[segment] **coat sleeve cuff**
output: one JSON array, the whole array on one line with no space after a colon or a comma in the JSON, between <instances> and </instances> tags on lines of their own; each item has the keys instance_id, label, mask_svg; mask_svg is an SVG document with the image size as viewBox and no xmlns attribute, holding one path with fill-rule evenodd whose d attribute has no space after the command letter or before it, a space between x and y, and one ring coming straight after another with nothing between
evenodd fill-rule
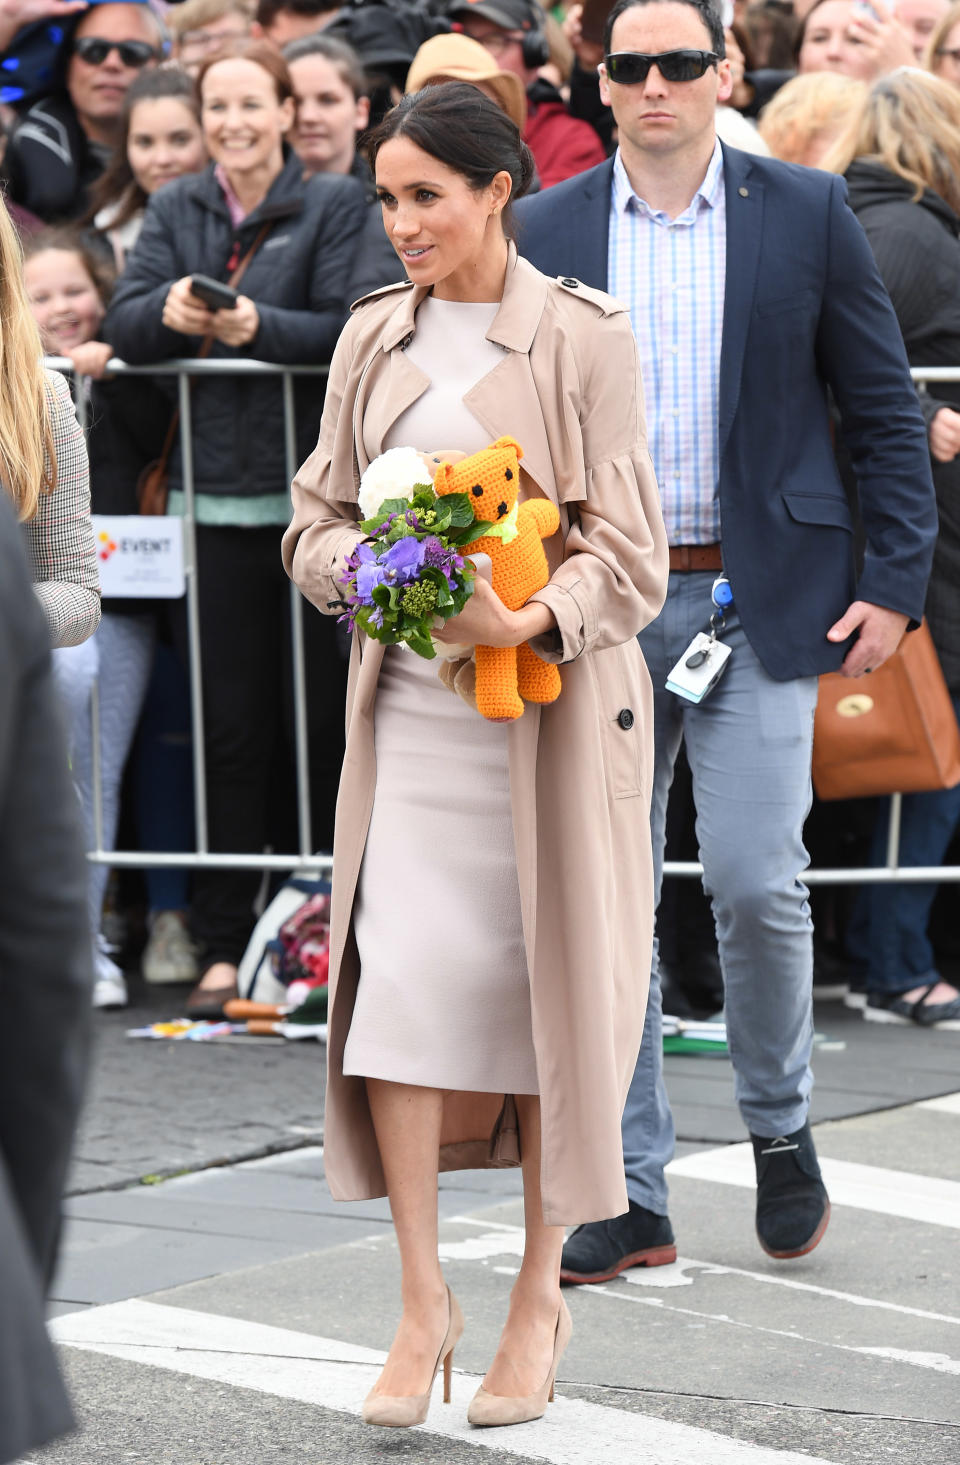
<instances>
[{"instance_id":1,"label":"coat sleeve cuff","mask_svg":"<svg viewBox=\"0 0 960 1465\"><path fill-rule=\"evenodd\" d=\"M572 661L588 648L597 635L596 617L578 599L577 588L582 582L578 579L567 585L550 583L530 597L530 601L542 603L551 611L557 623L556 627L531 640L530 645L538 657L548 663L560 664Z\"/></svg>"}]
</instances>

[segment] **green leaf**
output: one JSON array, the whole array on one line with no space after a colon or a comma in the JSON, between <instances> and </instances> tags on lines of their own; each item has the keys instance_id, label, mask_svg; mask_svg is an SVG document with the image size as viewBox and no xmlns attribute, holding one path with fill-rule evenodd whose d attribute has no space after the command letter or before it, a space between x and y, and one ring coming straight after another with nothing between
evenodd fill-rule
<instances>
[{"instance_id":1,"label":"green leaf","mask_svg":"<svg viewBox=\"0 0 960 1465\"><path fill-rule=\"evenodd\" d=\"M432 640L429 634L421 629L418 633L412 635L407 639L407 643L412 650L425 659L435 659L436 651Z\"/></svg>"},{"instance_id":2,"label":"green leaf","mask_svg":"<svg viewBox=\"0 0 960 1465\"><path fill-rule=\"evenodd\" d=\"M464 530L457 537L457 543L460 548L468 545L485 536L493 526L489 521L477 521L468 528Z\"/></svg>"},{"instance_id":3,"label":"green leaf","mask_svg":"<svg viewBox=\"0 0 960 1465\"><path fill-rule=\"evenodd\" d=\"M473 523L475 517L472 503L468 494L458 493L444 496L444 503L451 508L451 523L454 528L462 529Z\"/></svg>"}]
</instances>

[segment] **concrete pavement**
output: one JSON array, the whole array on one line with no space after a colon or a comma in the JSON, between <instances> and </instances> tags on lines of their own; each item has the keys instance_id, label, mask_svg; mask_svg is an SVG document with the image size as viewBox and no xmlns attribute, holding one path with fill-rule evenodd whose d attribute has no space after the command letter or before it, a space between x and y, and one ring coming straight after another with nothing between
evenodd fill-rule
<instances>
[{"instance_id":1,"label":"concrete pavement","mask_svg":"<svg viewBox=\"0 0 960 1465\"><path fill-rule=\"evenodd\" d=\"M825 1241L809 1258L774 1264L758 1248L752 1226L753 1192L725 1059L669 1058L669 1081L681 1142L671 1176L671 1211L681 1256L675 1267L632 1271L607 1286L568 1290L576 1332L562 1366L557 1401L539 1423L505 1430L469 1431L464 1408L494 1350L523 1237L519 1176L510 1170L442 1176L441 1233L445 1270L467 1316L451 1407L436 1395L425 1430L368 1430L356 1415L392 1336L397 1307L396 1254L385 1201L336 1206L324 1185L320 1144L323 1049L313 1044L200 1045L132 1042L121 1033L171 1005L156 994L139 996L135 1015L104 1015L97 1079L78 1151L53 1323L82 1424L78 1434L34 1454L31 1465L252 1465L384 1461L644 1465L872 1465L887 1458L918 1465L958 1465L960 1450L960 1036L869 1025L836 1003L817 1007L815 1134L835 1208ZM145 1186L139 1179L190 1168L192 1172Z\"/></svg>"}]
</instances>

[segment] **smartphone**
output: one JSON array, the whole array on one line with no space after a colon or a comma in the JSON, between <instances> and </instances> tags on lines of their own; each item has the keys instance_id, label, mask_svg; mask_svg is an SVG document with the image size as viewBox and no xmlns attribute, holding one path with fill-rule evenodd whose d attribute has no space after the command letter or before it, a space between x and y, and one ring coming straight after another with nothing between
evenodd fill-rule
<instances>
[{"instance_id":1,"label":"smartphone","mask_svg":"<svg viewBox=\"0 0 960 1465\"><path fill-rule=\"evenodd\" d=\"M236 308L238 292L227 284L202 274L191 275L190 292L201 300L212 310Z\"/></svg>"}]
</instances>

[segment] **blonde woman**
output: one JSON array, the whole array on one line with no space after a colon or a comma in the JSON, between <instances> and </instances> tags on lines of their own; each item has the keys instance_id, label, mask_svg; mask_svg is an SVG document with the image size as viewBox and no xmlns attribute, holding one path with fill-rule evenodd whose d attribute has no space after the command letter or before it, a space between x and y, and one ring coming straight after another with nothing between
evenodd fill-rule
<instances>
[{"instance_id":1,"label":"blonde woman","mask_svg":"<svg viewBox=\"0 0 960 1465\"><path fill-rule=\"evenodd\" d=\"M762 111L758 125L759 134L774 156L784 161L817 168L822 158L848 126L852 115L861 107L866 94L866 83L836 72L820 71L794 77L781 88Z\"/></svg>"},{"instance_id":2,"label":"blonde woman","mask_svg":"<svg viewBox=\"0 0 960 1465\"><path fill-rule=\"evenodd\" d=\"M19 242L6 207L0 201L0 480L25 527L35 588L47 621L53 646L79 645L93 633L100 620L99 575L89 511L89 481L86 449L66 382L58 373L43 370L39 335L21 282L22 258Z\"/></svg>"},{"instance_id":3,"label":"blonde woman","mask_svg":"<svg viewBox=\"0 0 960 1465\"><path fill-rule=\"evenodd\" d=\"M960 356L960 91L945 81L912 67L897 70L872 85L847 132L822 165L846 177L850 204L865 231L896 312L911 366L957 366ZM867 886L860 899L859 922L850 943L852 956L867 966L867 1020L950 1028L960 1016L960 989L940 977L927 933L929 913L936 890L933 884L899 884L887 887ZM939 517L939 530L926 602L926 615L958 716L960 706L960 383L940 383L920 395L928 428ZM960 821L960 786L940 792L903 796L900 857L902 866L940 865ZM886 810L874 836L873 863L885 864Z\"/></svg>"}]
</instances>

